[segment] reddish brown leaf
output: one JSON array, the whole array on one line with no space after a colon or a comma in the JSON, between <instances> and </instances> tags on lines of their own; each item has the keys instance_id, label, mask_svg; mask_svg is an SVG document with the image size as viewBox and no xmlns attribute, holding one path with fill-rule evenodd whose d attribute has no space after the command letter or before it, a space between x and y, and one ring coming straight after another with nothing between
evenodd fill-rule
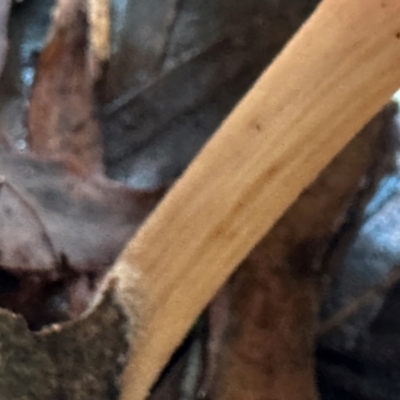
<instances>
[{"instance_id":1,"label":"reddish brown leaf","mask_svg":"<svg viewBox=\"0 0 400 400\"><path fill-rule=\"evenodd\" d=\"M70 154L80 160L84 168L89 171L102 171L102 151L100 129L95 116L95 112L93 92L94 80L91 74L88 59L88 24L86 16L85 2L81 0L59 0L55 12L48 44L41 54L38 62L35 80L31 95L28 120L29 134L29 143L33 152L45 160L53 159L60 155Z\"/></svg>"}]
</instances>

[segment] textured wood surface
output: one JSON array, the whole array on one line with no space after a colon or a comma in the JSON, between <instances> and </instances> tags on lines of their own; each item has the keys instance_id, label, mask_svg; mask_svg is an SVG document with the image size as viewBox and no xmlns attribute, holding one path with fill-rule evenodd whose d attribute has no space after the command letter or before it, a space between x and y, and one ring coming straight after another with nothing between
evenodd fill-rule
<instances>
[{"instance_id":1,"label":"textured wood surface","mask_svg":"<svg viewBox=\"0 0 400 400\"><path fill-rule=\"evenodd\" d=\"M149 387L198 314L239 263L263 235L327 164L384 104L400 83L400 71L397 67L400 60L400 2L326 0L257 83L199 155L119 259L118 268L138 268L142 271L148 295L146 307L147 320L143 321L142 339L132 343L133 353L126 375L123 399L141 400L146 396ZM379 85L369 85L379 75Z\"/></svg>"}]
</instances>

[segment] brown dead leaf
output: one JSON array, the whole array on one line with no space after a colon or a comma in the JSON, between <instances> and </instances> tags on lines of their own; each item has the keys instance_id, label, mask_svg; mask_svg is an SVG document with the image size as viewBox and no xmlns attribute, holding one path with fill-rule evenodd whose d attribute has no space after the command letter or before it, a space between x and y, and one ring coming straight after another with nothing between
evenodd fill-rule
<instances>
[{"instance_id":1,"label":"brown dead leaf","mask_svg":"<svg viewBox=\"0 0 400 400\"><path fill-rule=\"evenodd\" d=\"M53 268L57 262L57 257L55 250L43 224L35 210L13 186L4 179L0 184L0 219L1 223L0 228L0 264L6 269L11 269L15 268L30 271L45 271Z\"/></svg>"},{"instance_id":2,"label":"brown dead leaf","mask_svg":"<svg viewBox=\"0 0 400 400\"><path fill-rule=\"evenodd\" d=\"M54 301L60 303L56 298L63 297L62 301L70 307L61 319L71 318L78 315L86 308L95 292L99 280L112 264L126 242L133 234L163 194L163 189L147 193L134 191L100 176L83 177L65 162L44 162L28 156L11 154L0 152L0 170L6 182L12 182L12 186L4 184L0 192L0 217L2 221L0 228L0 264L3 269L19 274L20 287L11 301L9 296L5 299L0 297L0 305L10 308L23 314L31 325L40 326L43 322L57 321L58 312L52 311ZM37 282L34 297L36 302L32 304L32 293L29 282L33 279L29 273L33 273ZM93 275L91 288L86 290L88 272ZM39 271L48 273L36 275ZM38 307L38 301L44 303ZM57 317L48 317L47 313Z\"/></svg>"},{"instance_id":3,"label":"brown dead leaf","mask_svg":"<svg viewBox=\"0 0 400 400\"><path fill-rule=\"evenodd\" d=\"M115 15L113 53L105 78L101 82L104 104L102 109L104 125L105 155L108 172L119 179L123 178L140 187L174 178L180 175L186 166L263 70L272 60L310 12L317 0L217 0L207 1L187 0L144 0L114 3Z\"/></svg>"},{"instance_id":4,"label":"brown dead leaf","mask_svg":"<svg viewBox=\"0 0 400 400\"><path fill-rule=\"evenodd\" d=\"M164 189L137 192L102 176L102 145L99 125L95 113L94 86L98 77L93 75L105 60L104 51L99 46L106 46L106 35L101 35L105 23L104 7L107 2L90 3L89 11L84 0L59 0L55 9L48 44L40 55L30 102L28 123L29 129L30 155L0 150L0 172L4 182L0 189L0 270L10 281L17 280L17 285L6 285L6 293L0 293L0 305L24 316L31 328L37 329L49 323L75 318L84 312L91 302L101 280L126 242L132 235L163 194ZM101 19L95 6L102 6ZM88 11L90 15L90 28L87 16Z\"/></svg>"},{"instance_id":5,"label":"brown dead leaf","mask_svg":"<svg viewBox=\"0 0 400 400\"><path fill-rule=\"evenodd\" d=\"M45 231L50 239L58 260L62 256L68 260L68 264L75 270L102 270L111 264L125 242L134 232L160 196L163 191L144 193L137 192L99 176L88 178L72 171L71 167L62 162L43 162L31 157L1 153L0 162L0 169L5 180L12 182L13 188L20 193L41 221ZM13 235L14 240L19 236Z\"/></svg>"},{"instance_id":6,"label":"brown dead leaf","mask_svg":"<svg viewBox=\"0 0 400 400\"><path fill-rule=\"evenodd\" d=\"M53 23L46 48L42 52L38 61L35 82L31 94L28 121L29 135L29 144L33 152L45 160L53 159L58 156L67 154L76 157L88 171L102 171L102 150L100 130L98 123L95 117L95 106L93 89L95 81L89 66L88 51L90 45L88 40L89 30L85 2L81 0L59 0L54 13Z\"/></svg>"}]
</instances>

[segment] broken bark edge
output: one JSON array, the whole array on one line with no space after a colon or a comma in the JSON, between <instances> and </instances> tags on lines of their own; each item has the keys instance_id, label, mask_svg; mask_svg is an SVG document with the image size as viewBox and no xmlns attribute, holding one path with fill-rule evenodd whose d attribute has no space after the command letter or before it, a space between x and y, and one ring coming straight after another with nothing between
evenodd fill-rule
<instances>
[{"instance_id":1,"label":"broken bark edge","mask_svg":"<svg viewBox=\"0 0 400 400\"><path fill-rule=\"evenodd\" d=\"M30 331L24 318L4 309L0 309L0 389L0 398L7 400L15 400L23 398L27 400L36 399L48 400L56 398L81 399L117 400L120 394L121 376L126 365L130 344L139 330L137 324L144 317L137 311L143 309L138 288L139 273L122 267L113 268L105 278L91 306L81 317L67 322L52 324L37 332Z\"/></svg>"}]
</instances>

